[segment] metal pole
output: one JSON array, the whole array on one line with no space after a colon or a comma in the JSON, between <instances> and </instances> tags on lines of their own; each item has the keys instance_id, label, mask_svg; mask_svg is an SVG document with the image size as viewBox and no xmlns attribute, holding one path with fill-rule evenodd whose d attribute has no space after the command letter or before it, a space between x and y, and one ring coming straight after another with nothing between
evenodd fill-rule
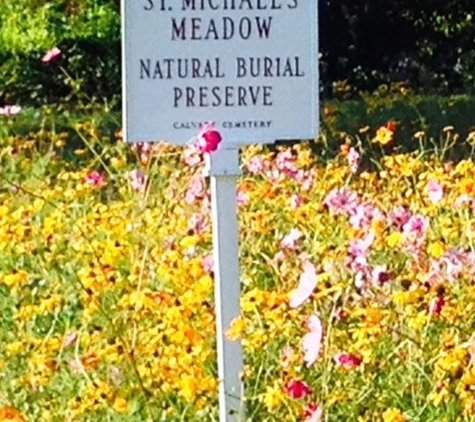
<instances>
[{"instance_id":1,"label":"metal pole","mask_svg":"<svg viewBox=\"0 0 475 422\"><path fill-rule=\"evenodd\" d=\"M237 178L241 173L239 166L239 151L237 147L221 145L219 149L208 156L208 170L211 177L211 189L215 290L215 301L217 336L217 353L218 361L220 422L242 422L244 417L242 374L243 366L243 355L241 343L237 341L229 341L224 334L233 319L240 314L240 285L239 262L238 227L236 195L237 189Z\"/></svg>"}]
</instances>

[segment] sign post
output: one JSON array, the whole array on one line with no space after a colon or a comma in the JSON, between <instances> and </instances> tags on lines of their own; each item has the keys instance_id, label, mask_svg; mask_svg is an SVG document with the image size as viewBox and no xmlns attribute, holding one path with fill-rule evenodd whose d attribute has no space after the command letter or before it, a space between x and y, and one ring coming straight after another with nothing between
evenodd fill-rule
<instances>
[{"instance_id":1,"label":"sign post","mask_svg":"<svg viewBox=\"0 0 475 422\"><path fill-rule=\"evenodd\" d=\"M240 293L238 231L237 206L236 200L237 184L237 178L240 173L238 148L233 146L225 147L208 156L207 164L211 181L211 190L214 258L216 322L217 332L218 375L220 380L219 389L220 421L242 422L244 414L241 375L243 368L243 355L242 348L239 342L231 341L226 338L225 333L233 318L240 314Z\"/></svg>"},{"instance_id":2,"label":"sign post","mask_svg":"<svg viewBox=\"0 0 475 422\"><path fill-rule=\"evenodd\" d=\"M215 291L220 410L220 422L241 422L244 417L242 383L243 355L240 343L228 341L224 334L232 319L239 315L240 290L236 190L236 183L239 173L239 147L253 143L272 143L276 141L315 138L318 126L318 59L317 0L122 0L123 92L124 137L127 142L150 142L166 140L177 145L183 145L197 134L204 123L214 122L223 139L219 149L208 156L208 168L211 179L213 239L215 270Z\"/></svg>"}]
</instances>

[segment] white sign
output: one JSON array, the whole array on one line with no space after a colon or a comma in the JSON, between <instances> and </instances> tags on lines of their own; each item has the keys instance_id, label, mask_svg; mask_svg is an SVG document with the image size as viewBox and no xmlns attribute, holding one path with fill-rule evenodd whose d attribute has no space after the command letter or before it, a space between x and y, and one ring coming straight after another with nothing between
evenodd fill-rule
<instances>
[{"instance_id":1,"label":"white sign","mask_svg":"<svg viewBox=\"0 0 475 422\"><path fill-rule=\"evenodd\" d=\"M177 144L183 144L196 135L203 122L214 122L225 143L238 145L288 139L312 138L317 134L318 120L318 63L317 0L123 0L123 87L125 136L127 141L138 142L164 140Z\"/></svg>"}]
</instances>

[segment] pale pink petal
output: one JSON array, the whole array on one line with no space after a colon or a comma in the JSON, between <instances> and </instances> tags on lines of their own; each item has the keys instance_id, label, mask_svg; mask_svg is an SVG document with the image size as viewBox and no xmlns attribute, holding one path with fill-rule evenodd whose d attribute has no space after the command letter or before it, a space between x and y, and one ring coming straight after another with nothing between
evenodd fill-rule
<instances>
[{"instance_id":1,"label":"pale pink petal","mask_svg":"<svg viewBox=\"0 0 475 422\"><path fill-rule=\"evenodd\" d=\"M302 342L304 353L303 359L307 367L311 366L318 358L320 353L323 334L323 330L322 325L320 319L315 315L311 315L307 321L307 325L310 331L304 335Z\"/></svg>"},{"instance_id":2,"label":"pale pink petal","mask_svg":"<svg viewBox=\"0 0 475 422\"><path fill-rule=\"evenodd\" d=\"M304 410L305 412L305 417L304 422L321 422L322 420L323 414L323 410L321 406L315 403L311 403L306 406Z\"/></svg>"},{"instance_id":3,"label":"pale pink petal","mask_svg":"<svg viewBox=\"0 0 475 422\"><path fill-rule=\"evenodd\" d=\"M303 265L305 271L301 274L298 287L290 293L290 297L289 306L292 308L296 308L303 304L311 295L317 284L316 271L315 266L309 261L305 261Z\"/></svg>"}]
</instances>

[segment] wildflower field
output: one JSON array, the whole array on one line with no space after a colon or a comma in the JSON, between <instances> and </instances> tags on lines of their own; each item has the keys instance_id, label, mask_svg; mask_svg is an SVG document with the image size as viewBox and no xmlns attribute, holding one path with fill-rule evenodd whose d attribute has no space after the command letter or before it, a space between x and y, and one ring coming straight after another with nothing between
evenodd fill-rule
<instances>
[{"instance_id":1,"label":"wildflower field","mask_svg":"<svg viewBox=\"0 0 475 422\"><path fill-rule=\"evenodd\" d=\"M344 134L336 157L321 159L326 139L286 146L244 148L241 159L243 171L238 190L242 286L242 313L226 331L230 339L242 342L245 352L244 378L248 421L381 421L388 422L475 421L475 166L471 160L450 161L441 157L451 145L475 141L473 132L459 137L450 126L441 134L445 147L429 152L398 153L396 124L390 122L378 128L366 128L355 134ZM209 182L203 174L203 155L193 143L181 149L163 143L124 145L119 131L113 139L90 122L75 122L74 129L83 143L72 147L69 133L47 126L20 136L1 131L0 239L0 421L78 421L216 421L218 417ZM4 111L0 124L10 129L21 115L20 109ZM424 147L426 140L422 131L407 141Z\"/></svg>"}]
</instances>

